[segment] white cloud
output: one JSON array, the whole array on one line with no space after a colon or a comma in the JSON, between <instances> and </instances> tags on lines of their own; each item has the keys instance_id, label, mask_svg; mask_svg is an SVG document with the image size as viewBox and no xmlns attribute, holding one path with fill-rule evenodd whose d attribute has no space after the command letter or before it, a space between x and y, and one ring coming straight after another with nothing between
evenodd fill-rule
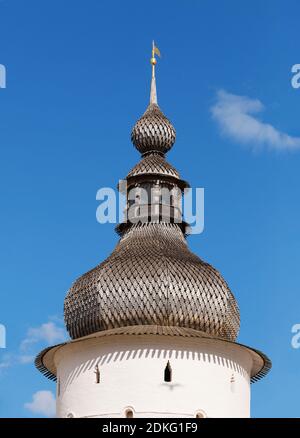
<instances>
[{"instance_id":1,"label":"white cloud","mask_svg":"<svg viewBox=\"0 0 300 438\"><path fill-rule=\"evenodd\" d=\"M24 407L32 412L36 414L41 414L47 417L54 417L55 415L55 408L56 404L55 402L55 398L52 392L45 390L41 390L43 391L38 391L34 393L32 397L32 401L24 404Z\"/></svg>"},{"instance_id":2,"label":"white cloud","mask_svg":"<svg viewBox=\"0 0 300 438\"><path fill-rule=\"evenodd\" d=\"M4 370L17 365L23 365L33 363L38 351L47 346L66 341L67 337L66 330L62 327L62 320L56 317L51 317L49 321L37 327L33 327L28 329L25 339L20 344L18 350L0 355L0 376L4 374Z\"/></svg>"},{"instance_id":3,"label":"white cloud","mask_svg":"<svg viewBox=\"0 0 300 438\"><path fill-rule=\"evenodd\" d=\"M21 364L24 364L33 363L34 359L35 359L35 355L25 354L24 355L20 355L19 354L18 359Z\"/></svg>"},{"instance_id":4,"label":"white cloud","mask_svg":"<svg viewBox=\"0 0 300 438\"><path fill-rule=\"evenodd\" d=\"M54 322L50 321L41 325L38 327L30 328L28 329L26 338L22 342L20 347L21 351L26 351L33 345L40 342L44 342L48 344L53 344L58 342L62 342L66 340L66 334L64 329L57 326Z\"/></svg>"},{"instance_id":5,"label":"white cloud","mask_svg":"<svg viewBox=\"0 0 300 438\"><path fill-rule=\"evenodd\" d=\"M253 146L262 145L267 146L272 149L283 150L294 150L300 148L300 137L294 137L278 130L270 124L261 121L255 115L264 110L264 106L260 100L256 99L252 99L246 96L240 96L229 93L220 89L217 93L217 100L215 104L211 109L212 115L219 125L223 133L233 139L239 142L252 144Z\"/></svg>"}]
</instances>

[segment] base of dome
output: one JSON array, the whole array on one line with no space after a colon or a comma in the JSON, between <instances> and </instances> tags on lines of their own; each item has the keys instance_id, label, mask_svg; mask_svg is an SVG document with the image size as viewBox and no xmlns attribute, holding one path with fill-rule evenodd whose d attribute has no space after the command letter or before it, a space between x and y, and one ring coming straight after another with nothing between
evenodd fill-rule
<instances>
[{"instance_id":1,"label":"base of dome","mask_svg":"<svg viewBox=\"0 0 300 438\"><path fill-rule=\"evenodd\" d=\"M35 365L37 369L49 379L56 381L57 375L57 370L55 360L55 356L58 351L65 346L75 344L88 342L89 340L94 339L112 336L141 336L145 335L178 337L189 338L195 338L204 339L210 343L222 344L229 344L245 350L249 352L252 358L252 367L250 377L252 384L265 376L270 370L272 365L270 360L265 354L258 350L240 343L217 337L211 335L197 330L181 327L149 325L138 325L136 326L130 326L97 332L87 336L72 340L49 347L41 351L35 359Z\"/></svg>"}]
</instances>

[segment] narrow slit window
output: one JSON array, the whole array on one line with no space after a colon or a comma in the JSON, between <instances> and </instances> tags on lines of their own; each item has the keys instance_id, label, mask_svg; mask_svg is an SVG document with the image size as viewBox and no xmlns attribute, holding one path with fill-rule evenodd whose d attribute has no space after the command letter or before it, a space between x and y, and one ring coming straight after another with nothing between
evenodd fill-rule
<instances>
[{"instance_id":1,"label":"narrow slit window","mask_svg":"<svg viewBox=\"0 0 300 438\"><path fill-rule=\"evenodd\" d=\"M98 364L95 367L94 374L95 372L95 378L96 384L99 384L100 382L100 372Z\"/></svg>"},{"instance_id":2,"label":"narrow slit window","mask_svg":"<svg viewBox=\"0 0 300 438\"><path fill-rule=\"evenodd\" d=\"M171 382L172 380L172 371L171 366L169 361L168 361L164 371L164 381L167 382Z\"/></svg>"}]
</instances>

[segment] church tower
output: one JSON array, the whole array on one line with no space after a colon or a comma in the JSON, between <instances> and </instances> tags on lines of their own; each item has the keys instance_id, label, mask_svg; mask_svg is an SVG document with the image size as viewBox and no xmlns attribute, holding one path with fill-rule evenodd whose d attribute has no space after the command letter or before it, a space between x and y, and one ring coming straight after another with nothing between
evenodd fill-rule
<instances>
[{"instance_id":1,"label":"church tower","mask_svg":"<svg viewBox=\"0 0 300 438\"><path fill-rule=\"evenodd\" d=\"M258 380L268 372L271 366L269 359L259 351L236 342L240 324L238 305L226 282L217 270L189 250L185 237L188 225L183 221L181 208L183 191L188 185L180 176L178 172L166 159L166 154L173 146L176 136L175 129L158 106L155 74L156 56L159 52L153 43L150 102L144 114L133 127L131 138L134 145L141 154L140 162L127 174L125 187L127 198L126 220L117 226L120 239L112 254L103 262L76 280L68 292L64 304L64 317L71 341L44 349L36 359L36 366L48 378L57 381L57 417L175 417L179 418L230 417L250 417L250 384Z\"/></svg>"}]
</instances>

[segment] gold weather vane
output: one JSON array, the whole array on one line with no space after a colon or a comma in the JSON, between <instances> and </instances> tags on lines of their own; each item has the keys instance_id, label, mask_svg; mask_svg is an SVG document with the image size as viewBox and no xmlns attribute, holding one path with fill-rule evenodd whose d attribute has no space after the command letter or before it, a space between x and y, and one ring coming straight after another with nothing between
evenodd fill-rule
<instances>
[{"instance_id":1,"label":"gold weather vane","mask_svg":"<svg viewBox=\"0 0 300 438\"><path fill-rule=\"evenodd\" d=\"M155 55L159 55L157 56L161 57L160 51L156 45L155 47L155 43L153 39L152 46L152 58L151 56L150 62L152 66L152 79L151 83L150 102L152 104L157 104L157 94L156 89L155 70L155 66L157 62Z\"/></svg>"},{"instance_id":2,"label":"gold weather vane","mask_svg":"<svg viewBox=\"0 0 300 438\"><path fill-rule=\"evenodd\" d=\"M157 56L161 57L160 51L156 45L155 47L155 43L153 39L152 46L152 56L150 60L150 62L152 65L152 77L156 76L155 75L155 66L157 62L155 55L159 55Z\"/></svg>"}]
</instances>

